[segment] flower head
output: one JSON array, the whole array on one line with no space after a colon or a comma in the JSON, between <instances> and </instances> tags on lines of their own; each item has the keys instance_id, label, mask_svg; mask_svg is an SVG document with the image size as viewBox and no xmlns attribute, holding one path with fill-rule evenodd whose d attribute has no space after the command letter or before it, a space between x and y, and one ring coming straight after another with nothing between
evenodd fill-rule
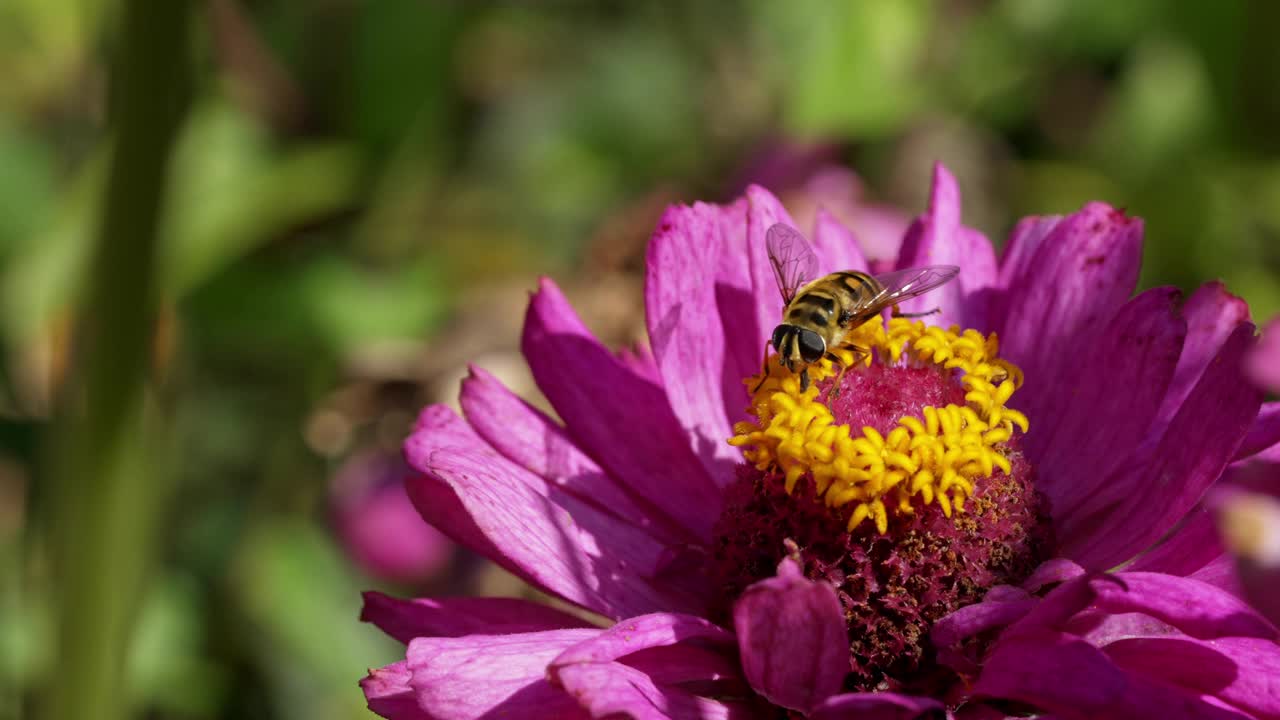
<instances>
[{"instance_id":1,"label":"flower head","mask_svg":"<svg viewBox=\"0 0 1280 720\"><path fill-rule=\"evenodd\" d=\"M596 342L549 280L532 297L522 344L530 369L564 424L533 409L477 368L462 386L463 418L442 406L427 407L406 444L410 495L428 522L546 592L608 619L606 628L534 603L484 598L400 601L371 593L364 617L408 644L405 660L370 673L363 683L371 708L387 717L720 717L907 718L951 712L974 718L1041 712L1061 717L1271 717L1280 713L1280 692L1265 679L1280 666L1275 626L1233 594L1234 578L1200 499L1233 460L1280 443L1280 431L1257 424L1261 397L1238 370L1255 337L1243 304L1212 283L1182 302L1175 289L1155 288L1132 298L1141 254L1142 222L1097 202L1067 217L1027 218L1016 227L1000 258L985 237L960 223L958 188L947 170L937 168L929 210L904 234L895 267L958 264L958 279L899 307L904 314L940 310L922 319L875 320L853 332L860 352L811 369L816 383L805 389L773 359L761 372L760 351L782 311L763 242L769 226L794 222L771 194L753 186L734 204L673 207L662 218L648 250L645 307L650 347L617 355ZM820 212L809 233L824 272L868 269L856 237L833 217Z\"/></svg>"}]
</instances>

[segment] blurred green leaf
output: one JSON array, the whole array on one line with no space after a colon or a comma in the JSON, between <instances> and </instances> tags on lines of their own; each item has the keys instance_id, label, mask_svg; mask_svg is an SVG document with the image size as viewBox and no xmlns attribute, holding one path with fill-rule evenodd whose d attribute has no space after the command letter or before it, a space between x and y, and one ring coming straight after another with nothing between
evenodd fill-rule
<instances>
[{"instance_id":1,"label":"blurred green leaf","mask_svg":"<svg viewBox=\"0 0 1280 720\"><path fill-rule=\"evenodd\" d=\"M274 152L262 130L234 108L214 102L195 112L178 145L173 176L173 201L166 216L165 283L171 295L183 295L238 258L288 230L332 214L353 203L357 190L358 157L337 143L303 145L281 152Z\"/></svg>"},{"instance_id":2,"label":"blurred green leaf","mask_svg":"<svg viewBox=\"0 0 1280 720\"><path fill-rule=\"evenodd\" d=\"M929 79L919 72L937 6L928 0L863 0L859 2L830 3L819 0L803 0L797 3L758 2L753 6L778 58L773 81L780 86L783 116L789 129L802 135L836 135L862 137L882 135L899 128L910 113L922 110L930 94Z\"/></svg>"},{"instance_id":3,"label":"blurred green leaf","mask_svg":"<svg viewBox=\"0 0 1280 720\"><path fill-rule=\"evenodd\" d=\"M1152 38L1138 48L1117 90L1111 109L1100 128L1096 157L1116 173L1131 177L1139 177L1158 168L1166 167L1199 148L1213 120L1212 101L1205 71L1199 58L1182 45L1169 39Z\"/></svg>"},{"instance_id":4,"label":"blurred green leaf","mask_svg":"<svg viewBox=\"0 0 1280 720\"><path fill-rule=\"evenodd\" d=\"M157 582L144 602L129 660L129 672L134 696L146 706L188 716L209 716L214 714L227 688L228 679L224 671L207 657L208 651L204 619L210 611L191 578L171 572Z\"/></svg>"},{"instance_id":5,"label":"blurred green leaf","mask_svg":"<svg viewBox=\"0 0 1280 720\"><path fill-rule=\"evenodd\" d=\"M361 578L351 573L331 539L314 526L299 520L269 520L245 540L236 585L252 628L243 628L249 639L258 646L267 665L263 671L277 679L279 695L272 699L278 717L314 720L365 717L364 699L354 685L370 666L402 659L403 649L371 626L359 623Z\"/></svg>"}]
</instances>

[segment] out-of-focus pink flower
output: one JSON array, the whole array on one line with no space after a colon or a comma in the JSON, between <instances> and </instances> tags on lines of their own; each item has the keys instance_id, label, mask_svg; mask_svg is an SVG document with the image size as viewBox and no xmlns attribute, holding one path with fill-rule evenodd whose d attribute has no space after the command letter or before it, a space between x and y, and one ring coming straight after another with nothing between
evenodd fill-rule
<instances>
[{"instance_id":1,"label":"out-of-focus pink flower","mask_svg":"<svg viewBox=\"0 0 1280 720\"><path fill-rule=\"evenodd\" d=\"M735 194L754 184L776 194L799 227L813 227L820 212L827 213L849 230L873 272L891 269L910 220L900 209L867 201L863 181L851 170L839 164L840 146L829 142L799 142L784 139L765 142L739 174L741 179L733 184Z\"/></svg>"},{"instance_id":2,"label":"out-of-focus pink flower","mask_svg":"<svg viewBox=\"0 0 1280 720\"><path fill-rule=\"evenodd\" d=\"M453 555L454 545L448 538L426 523L414 507L406 492L404 482L413 472L400 456L365 450L345 461L332 480L331 515L334 528L345 550L356 564L372 577L391 582L415 585L429 579L447 567Z\"/></svg>"},{"instance_id":3,"label":"out-of-focus pink flower","mask_svg":"<svg viewBox=\"0 0 1280 720\"><path fill-rule=\"evenodd\" d=\"M1000 258L984 236L961 224L959 190L946 168L936 168L930 208L903 236L894 266L959 265L958 279L902 306L906 313L942 308L923 325L899 320L857 328L875 341L869 361L838 377L827 365L807 392L774 361L758 384L762 351L781 307L763 238L774 223L796 224L773 195L754 185L729 206L671 207L660 222L647 254L646 311L651 352L616 355L590 335L554 284L545 280L529 306L522 345L534 377L564 424L530 407L485 372L475 369L461 389L462 417L442 405L425 408L406 444L410 497L432 525L548 593L608 619L606 628L534 603L486 598L401 601L370 593L363 617L408 644L404 661L371 672L362 684L371 708L388 718L915 718L925 715L979 718L1038 713L1063 718L1256 718L1280 716L1277 628L1233 592L1238 585L1201 499L1231 463L1277 445L1280 433L1259 416L1261 394L1239 371L1256 338L1243 303L1213 283L1182 300L1176 289L1158 288L1133 296L1141 258L1142 222L1098 202L1066 217L1032 217L1019 223ZM823 271L868 268L865 251L836 217L819 211L809 233Z\"/></svg>"},{"instance_id":4,"label":"out-of-focus pink flower","mask_svg":"<svg viewBox=\"0 0 1280 720\"><path fill-rule=\"evenodd\" d=\"M1273 622L1280 624L1280 445L1276 445L1241 459L1228 469L1223 488L1214 493L1213 504L1218 512L1219 526L1229 549L1233 552L1243 594ZM1263 330L1261 342L1245 359L1245 371L1253 381L1270 393L1280 393L1280 317L1272 320ZM1265 402L1260 410L1256 433L1260 445L1280 426L1280 402Z\"/></svg>"},{"instance_id":5,"label":"out-of-focus pink flower","mask_svg":"<svg viewBox=\"0 0 1280 720\"><path fill-rule=\"evenodd\" d=\"M1245 363L1246 371L1255 383L1272 393L1280 393L1280 316L1274 318L1263 328L1261 340L1257 348L1248 355Z\"/></svg>"}]
</instances>

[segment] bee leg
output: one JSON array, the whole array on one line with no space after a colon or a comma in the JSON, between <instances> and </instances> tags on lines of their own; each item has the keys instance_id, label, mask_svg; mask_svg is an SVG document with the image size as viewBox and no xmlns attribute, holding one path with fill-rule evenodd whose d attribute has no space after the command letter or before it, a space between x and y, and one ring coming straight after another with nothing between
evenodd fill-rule
<instances>
[{"instance_id":1,"label":"bee leg","mask_svg":"<svg viewBox=\"0 0 1280 720\"><path fill-rule=\"evenodd\" d=\"M843 376L849 367L841 364L839 358L833 354L829 353L827 357L835 364L839 365L840 369L831 388L828 390L827 397L828 403L838 398L842 382ZM851 344L849 348L860 357L864 356L868 354L868 350Z\"/></svg>"},{"instance_id":2,"label":"bee leg","mask_svg":"<svg viewBox=\"0 0 1280 720\"><path fill-rule=\"evenodd\" d=\"M809 386L809 376L806 368L802 369L800 373L800 387L802 393L807 390Z\"/></svg>"},{"instance_id":3,"label":"bee leg","mask_svg":"<svg viewBox=\"0 0 1280 720\"><path fill-rule=\"evenodd\" d=\"M897 305L894 305L891 313L892 317L913 318L925 317L931 315L936 314L940 312L940 308L936 307L928 311L916 313L902 313Z\"/></svg>"}]
</instances>

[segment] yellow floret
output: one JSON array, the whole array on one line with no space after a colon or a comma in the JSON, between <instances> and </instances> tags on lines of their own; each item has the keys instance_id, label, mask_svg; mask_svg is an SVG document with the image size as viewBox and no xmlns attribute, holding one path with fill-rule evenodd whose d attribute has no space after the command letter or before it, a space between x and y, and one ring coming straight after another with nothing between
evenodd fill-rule
<instances>
[{"instance_id":1,"label":"yellow floret","mask_svg":"<svg viewBox=\"0 0 1280 720\"><path fill-rule=\"evenodd\" d=\"M835 376L837 370L828 359L808 368L814 384L801 393L797 377L780 365L776 356L770 358L762 384L760 375L745 379L748 388L758 387L748 411L756 420L737 423L729 443L743 448L743 457L761 471L780 471L789 494L804 475L811 475L818 495L831 507L852 505L848 530L870 519L881 534L888 530L888 507L901 514L913 514L915 500L927 505L937 502L944 514L963 513L966 499L972 495L976 479L1012 470L1005 451L1015 426L1025 433L1029 426L1025 415L1005 405L1024 379L1019 368L999 358L997 337L953 326L947 330L904 318L891 318L886 326L878 317L851 332L845 342L872 352L859 356L844 347L833 351L843 365L870 364L876 355L886 364L929 363L945 370L959 370L965 393L966 406L924 407L921 418L904 416L886 437L868 426L854 433L848 425L837 425L829 408L820 399L816 382Z\"/></svg>"}]
</instances>

